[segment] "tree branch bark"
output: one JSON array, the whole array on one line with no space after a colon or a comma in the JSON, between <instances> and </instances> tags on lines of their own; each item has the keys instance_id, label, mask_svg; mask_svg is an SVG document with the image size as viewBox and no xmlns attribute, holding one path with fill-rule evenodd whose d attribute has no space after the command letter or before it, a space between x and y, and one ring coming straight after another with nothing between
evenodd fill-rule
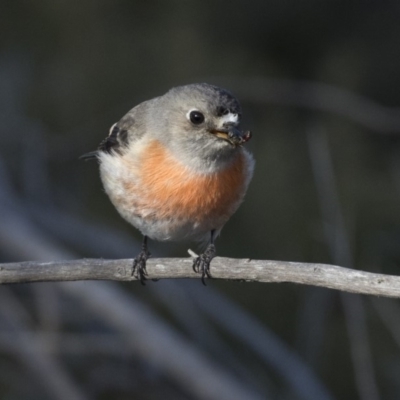
<instances>
[{"instance_id":1,"label":"tree branch bark","mask_svg":"<svg viewBox=\"0 0 400 400\"><path fill-rule=\"evenodd\" d=\"M287 282L318 286L355 293L393 297L400 297L400 276L372 273L340 267L334 265L247 259L234 259L217 257L212 261L211 272L214 279L236 280L251 282ZM131 275L133 260L129 259L114 260L92 259L45 262L23 262L0 264L0 284L54 281L98 280L133 281L137 279ZM161 258L147 260L148 279L193 278L197 278L200 276L192 271L192 258Z\"/></svg>"}]
</instances>

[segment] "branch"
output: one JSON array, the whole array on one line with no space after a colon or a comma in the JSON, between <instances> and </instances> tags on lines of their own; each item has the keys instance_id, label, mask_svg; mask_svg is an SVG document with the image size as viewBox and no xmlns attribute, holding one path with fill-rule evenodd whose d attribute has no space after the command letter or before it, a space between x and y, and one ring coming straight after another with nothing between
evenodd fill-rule
<instances>
[{"instance_id":1,"label":"branch","mask_svg":"<svg viewBox=\"0 0 400 400\"><path fill-rule=\"evenodd\" d=\"M212 262L211 271L213 278L254 282L288 282L325 287L355 293L395 297L400 297L400 277L389 275L365 272L332 265L262 260L234 259L217 257ZM48 262L23 262L0 264L0 284L54 281L98 280L133 281L137 279L131 275L132 259L113 260L92 259ZM161 258L159 259L149 259L147 267L148 279L192 278L196 278L200 276L192 271L192 258Z\"/></svg>"}]
</instances>

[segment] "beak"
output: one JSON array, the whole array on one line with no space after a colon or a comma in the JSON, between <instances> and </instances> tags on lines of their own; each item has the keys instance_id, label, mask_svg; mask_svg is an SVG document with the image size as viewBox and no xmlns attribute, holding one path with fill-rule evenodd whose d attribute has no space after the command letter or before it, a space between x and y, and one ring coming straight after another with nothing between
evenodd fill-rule
<instances>
[{"instance_id":1,"label":"beak","mask_svg":"<svg viewBox=\"0 0 400 400\"><path fill-rule=\"evenodd\" d=\"M251 139L252 135L250 131L243 132L238 129L235 126L231 125L227 127L211 130L211 133L218 137L227 141L235 147L242 145Z\"/></svg>"}]
</instances>

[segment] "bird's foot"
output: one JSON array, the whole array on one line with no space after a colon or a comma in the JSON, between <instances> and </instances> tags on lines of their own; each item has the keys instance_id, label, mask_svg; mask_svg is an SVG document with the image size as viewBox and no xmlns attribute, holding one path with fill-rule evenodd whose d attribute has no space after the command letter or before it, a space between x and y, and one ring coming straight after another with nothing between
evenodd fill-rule
<instances>
[{"instance_id":1,"label":"bird's foot","mask_svg":"<svg viewBox=\"0 0 400 400\"><path fill-rule=\"evenodd\" d=\"M210 271L210 264L212 260L216 255L216 250L214 244L209 244L206 249L204 253L200 254L194 261L193 264L193 268L194 272L199 273L201 273L201 279L203 284L206 285L205 280L206 276L208 278L212 278Z\"/></svg>"},{"instance_id":2,"label":"bird's foot","mask_svg":"<svg viewBox=\"0 0 400 400\"><path fill-rule=\"evenodd\" d=\"M145 285L145 281L147 280L147 276L146 263L148 258L150 258L151 254L147 249L148 248L143 248L142 250L134 260L132 270L132 276L133 276L140 281L142 285Z\"/></svg>"}]
</instances>

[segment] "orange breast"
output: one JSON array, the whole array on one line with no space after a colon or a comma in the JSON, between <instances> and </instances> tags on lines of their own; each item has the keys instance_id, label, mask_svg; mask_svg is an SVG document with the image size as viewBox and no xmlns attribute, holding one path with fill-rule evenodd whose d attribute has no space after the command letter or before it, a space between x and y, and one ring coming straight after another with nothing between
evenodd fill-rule
<instances>
[{"instance_id":1,"label":"orange breast","mask_svg":"<svg viewBox=\"0 0 400 400\"><path fill-rule=\"evenodd\" d=\"M154 217L158 219L177 218L191 221L201 224L208 220L215 220L218 228L223 225L236 209L244 194L246 183L246 159L240 150L231 164L221 171L211 174L203 174L195 173L184 166L181 162L177 160L157 141L153 141L142 154L146 154L140 162L140 184L132 189L137 191L138 204L136 204L136 210L140 215L140 207L151 209Z\"/></svg>"}]
</instances>

